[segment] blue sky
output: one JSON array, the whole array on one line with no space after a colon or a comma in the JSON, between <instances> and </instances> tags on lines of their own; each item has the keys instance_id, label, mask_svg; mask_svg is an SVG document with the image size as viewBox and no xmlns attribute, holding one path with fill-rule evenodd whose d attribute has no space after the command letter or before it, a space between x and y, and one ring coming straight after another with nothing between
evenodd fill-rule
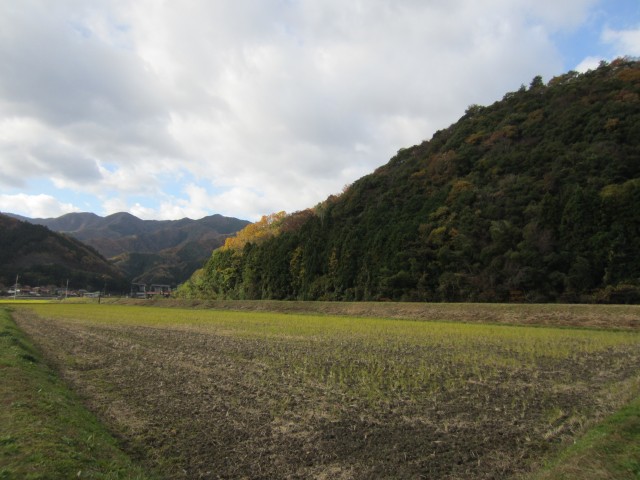
<instances>
[{"instance_id":1,"label":"blue sky","mask_svg":"<svg viewBox=\"0 0 640 480\"><path fill-rule=\"evenodd\" d=\"M417 144L456 121L470 104L490 104L541 74L545 80L568 71L589 69L622 55L640 56L640 0L483 0L322 0L218 0L190 0L188 9L181 3L156 0L28 1L0 0L0 210L35 217L51 217L74 211L92 211L102 216L124 210L145 219L198 218L215 213L253 220L267 213L309 208L388 161L399 148Z\"/></svg>"},{"instance_id":2,"label":"blue sky","mask_svg":"<svg viewBox=\"0 0 640 480\"><path fill-rule=\"evenodd\" d=\"M610 1L597 3L590 11L585 22L581 23L577 28L559 32L552 37L562 56L565 70L575 69L587 58L610 60L621 54L630 54L615 42L608 41L602 37L607 28L616 31L637 31L640 27L640 0L610 0Z\"/></svg>"}]
</instances>

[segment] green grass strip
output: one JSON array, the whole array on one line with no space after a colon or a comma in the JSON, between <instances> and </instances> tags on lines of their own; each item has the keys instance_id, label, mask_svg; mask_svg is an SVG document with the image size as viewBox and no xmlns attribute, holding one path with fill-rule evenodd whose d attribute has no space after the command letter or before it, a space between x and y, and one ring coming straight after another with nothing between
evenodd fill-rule
<instances>
[{"instance_id":1,"label":"green grass strip","mask_svg":"<svg viewBox=\"0 0 640 480\"><path fill-rule=\"evenodd\" d=\"M598 425L590 430L573 445L565 450L548 466L536 474L532 479L539 480L546 480L550 479L559 480L580 479L601 480L640 480L640 397Z\"/></svg>"},{"instance_id":2,"label":"green grass strip","mask_svg":"<svg viewBox=\"0 0 640 480\"><path fill-rule=\"evenodd\" d=\"M117 442L43 361L38 352L16 326L6 309L0 309L0 480L19 479L143 479L152 478L117 446Z\"/></svg>"}]
</instances>

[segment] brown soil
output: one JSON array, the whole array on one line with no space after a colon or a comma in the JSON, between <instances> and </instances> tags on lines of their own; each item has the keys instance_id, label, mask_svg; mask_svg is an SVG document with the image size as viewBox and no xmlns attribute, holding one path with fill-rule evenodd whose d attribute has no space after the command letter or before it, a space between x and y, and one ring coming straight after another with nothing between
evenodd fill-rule
<instances>
[{"instance_id":1,"label":"brown soil","mask_svg":"<svg viewBox=\"0 0 640 480\"><path fill-rule=\"evenodd\" d=\"M13 316L98 416L120 437L126 449L166 479L250 478L255 479L404 479L485 479L508 478L530 470L542 456L580 429L585 418L609 413L613 406L603 401L609 382L633 378L640 359L637 351L614 350L591 358L586 355L561 364L550 358L533 379L525 372L511 371L487 381L468 380L453 388L442 387L434 394L391 395L384 398L361 398L342 385L293 374L289 366L307 346L286 340L245 338L207 331L131 326L109 326L44 319L19 310Z\"/></svg>"}]
</instances>

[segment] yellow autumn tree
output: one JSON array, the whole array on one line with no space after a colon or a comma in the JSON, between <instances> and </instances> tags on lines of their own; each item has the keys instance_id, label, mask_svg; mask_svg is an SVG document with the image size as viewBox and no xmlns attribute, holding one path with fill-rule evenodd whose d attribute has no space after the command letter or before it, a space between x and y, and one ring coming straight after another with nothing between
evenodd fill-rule
<instances>
[{"instance_id":1,"label":"yellow autumn tree","mask_svg":"<svg viewBox=\"0 0 640 480\"><path fill-rule=\"evenodd\" d=\"M260 243L265 240L274 237L279 231L280 226L286 216L286 212L283 211L262 216L261 220L247 226L238 232L235 237L227 238L222 250L232 250L241 251L247 243Z\"/></svg>"}]
</instances>

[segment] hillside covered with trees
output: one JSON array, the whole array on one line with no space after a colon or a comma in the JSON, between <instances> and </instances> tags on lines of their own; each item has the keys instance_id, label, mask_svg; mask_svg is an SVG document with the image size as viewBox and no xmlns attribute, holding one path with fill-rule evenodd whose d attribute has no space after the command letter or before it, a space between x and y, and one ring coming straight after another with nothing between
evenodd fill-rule
<instances>
[{"instance_id":1,"label":"hillside covered with trees","mask_svg":"<svg viewBox=\"0 0 640 480\"><path fill-rule=\"evenodd\" d=\"M544 83L540 77L488 107L470 106L460 120L419 145L403 149L385 165L311 209L289 215L273 214L246 228L214 253L208 262L179 291L186 297L260 299L456 301L569 301L636 302L640 300L640 63L630 59L620 59L583 74L570 72Z\"/></svg>"},{"instance_id":2,"label":"hillside covered with trees","mask_svg":"<svg viewBox=\"0 0 640 480\"><path fill-rule=\"evenodd\" d=\"M121 292L128 291L129 284L117 268L111 264L95 250L72 237L54 232L44 226L27 223L5 215L0 214L0 285L9 286L13 285L18 274L20 283L35 286L65 286L67 281L72 288L85 288L91 290L101 290L105 288L109 291Z\"/></svg>"}]
</instances>

